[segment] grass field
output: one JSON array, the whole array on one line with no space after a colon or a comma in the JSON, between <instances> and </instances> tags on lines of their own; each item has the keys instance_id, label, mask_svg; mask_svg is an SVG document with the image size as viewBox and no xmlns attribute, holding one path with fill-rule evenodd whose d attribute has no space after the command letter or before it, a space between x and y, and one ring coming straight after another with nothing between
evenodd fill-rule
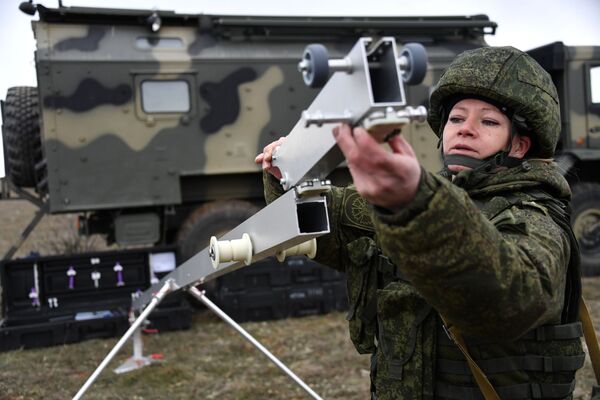
<instances>
[{"instance_id":1,"label":"grass field","mask_svg":"<svg viewBox=\"0 0 600 400\"><path fill-rule=\"evenodd\" d=\"M266 397L280 399L306 399L304 392L257 350L228 326L207 312L196 312L191 330L143 336L147 352L163 354L164 360L159 363L127 374L117 375L111 371L132 354L131 345L127 345L89 390L86 399L262 399ZM243 326L250 332L323 397L329 399L362 399L368 395L368 358L356 354L347 339L345 320L341 313L327 315L269 322L247 323ZM0 399L66 399L72 397L116 342L116 339L92 340L76 344L40 349L12 351L0 354Z\"/></svg>"}]
</instances>

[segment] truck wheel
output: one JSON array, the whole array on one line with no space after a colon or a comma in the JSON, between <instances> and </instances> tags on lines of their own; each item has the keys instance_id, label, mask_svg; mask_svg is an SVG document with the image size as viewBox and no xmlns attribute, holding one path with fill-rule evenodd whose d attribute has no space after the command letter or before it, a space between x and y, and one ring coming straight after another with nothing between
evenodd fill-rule
<instances>
[{"instance_id":1,"label":"truck wheel","mask_svg":"<svg viewBox=\"0 0 600 400\"><path fill-rule=\"evenodd\" d=\"M13 87L8 89L5 104L4 114L3 135L6 160L7 175L16 186L23 187L35 187L41 177L36 172L36 165L40 165L43 158L39 120L40 114L37 87Z\"/></svg>"},{"instance_id":2,"label":"truck wheel","mask_svg":"<svg viewBox=\"0 0 600 400\"><path fill-rule=\"evenodd\" d=\"M190 258L194 255L208 246L210 241L211 236L219 236L231 230L257 212L259 208L249 202L236 200L212 202L204 204L193 211L186 219L179 231L177 237L181 258L184 261ZM209 296L213 295L217 289L217 282L212 281L202 286L202 290L206 290Z\"/></svg>"},{"instance_id":3,"label":"truck wheel","mask_svg":"<svg viewBox=\"0 0 600 400\"><path fill-rule=\"evenodd\" d=\"M592 183L580 183L573 186L571 223L580 248L582 273L583 276L593 276L600 275L600 184Z\"/></svg>"}]
</instances>

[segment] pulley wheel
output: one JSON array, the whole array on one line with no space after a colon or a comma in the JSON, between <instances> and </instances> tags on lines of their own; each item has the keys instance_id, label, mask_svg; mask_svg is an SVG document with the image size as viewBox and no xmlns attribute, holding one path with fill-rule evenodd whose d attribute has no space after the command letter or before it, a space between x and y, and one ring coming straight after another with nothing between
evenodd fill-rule
<instances>
[{"instance_id":1,"label":"pulley wheel","mask_svg":"<svg viewBox=\"0 0 600 400\"><path fill-rule=\"evenodd\" d=\"M403 70L403 81L408 85L417 85L422 82L427 72L427 53L423 45L419 43L406 43L402 51L400 57L404 56L408 61L408 65L406 70Z\"/></svg>"},{"instance_id":2,"label":"pulley wheel","mask_svg":"<svg viewBox=\"0 0 600 400\"><path fill-rule=\"evenodd\" d=\"M329 58L327 50L322 44L310 44L304 49L303 59L306 65L302 72L304 81L306 85L312 88L319 88L324 86L328 79L329 73Z\"/></svg>"}]
</instances>

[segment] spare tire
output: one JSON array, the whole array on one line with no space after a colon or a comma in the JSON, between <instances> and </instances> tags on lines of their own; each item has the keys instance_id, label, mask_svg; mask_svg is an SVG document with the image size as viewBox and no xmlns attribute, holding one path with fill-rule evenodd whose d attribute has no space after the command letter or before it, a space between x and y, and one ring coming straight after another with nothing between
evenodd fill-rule
<instances>
[{"instance_id":1,"label":"spare tire","mask_svg":"<svg viewBox=\"0 0 600 400\"><path fill-rule=\"evenodd\" d=\"M572 190L573 194L571 204L571 222L575 236L578 240L581 258L581 268L583 276L596 276L600 275L600 184L583 182L573 185Z\"/></svg>"},{"instance_id":2,"label":"spare tire","mask_svg":"<svg viewBox=\"0 0 600 400\"><path fill-rule=\"evenodd\" d=\"M181 227L177 236L177 241L180 247L181 261L185 261L209 245L211 236L216 236L218 237L234 228L256 213L260 208L246 201L238 200L228 200L226 201L217 201L203 204L190 213Z\"/></svg>"},{"instance_id":3,"label":"spare tire","mask_svg":"<svg viewBox=\"0 0 600 400\"><path fill-rule=\"evenodd\" d=\"M43 178L40 173L36 171L36 167L42 165L43 158L39 119L40 115L37 87L13 87L8 89L4 106L3 125L2 130L5 155L6 174L15 185L21 187L36 187L38 182Z\"/></svg>"},{"instance_id":4,"label":"spare tire","mask_svg":"<svg viewBox=\"0 0 600 400\"><path fill-rule=\"evenodd\" d=\"M228 232L243 222L257 212L259 208L251 203L240 200L227 200L225 201L217 201L203 204L197 208L188 216L178 232L177 241L180 251L180 260L185 261L193 256L200 251L208 246L212 236L220 236ZM214 299L219 289L218 279L206 283L200 288L204 290L208 296Z\"/></svg>"}]
</instances>

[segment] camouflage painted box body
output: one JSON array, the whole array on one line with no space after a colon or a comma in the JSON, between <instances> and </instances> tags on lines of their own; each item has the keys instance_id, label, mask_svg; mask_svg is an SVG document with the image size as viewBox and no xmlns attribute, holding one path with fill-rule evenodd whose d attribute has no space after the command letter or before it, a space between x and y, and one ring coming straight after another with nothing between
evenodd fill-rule
<instances>
[{"instance_id":1,"label":"camouflage painted box body","mask_svg":"<svg viewBox=\"0 0 600 400\"><path fill-rule=\"evenodd\" d=\"M395 36L399 44L409 41L419 41L426 45L429 55L429 72L423 85L409 88L408 104L427 104L429 88L452 58L463 50L484 45L483 33L493 33L496 25L485 16L461 17L352 18L314 17L255 17L175 14L171 12L77 8L48 9L38 4L40 20L32 22L37 43L36 60L43 155L46 163L38 163L38 190L48 193L51 213L84 212L87 231L108 233L119 242L126 244L188 240L189 236L203 240L208 233L198 234L198 220L215 213L232 221L226 224L211 223L211 232L223 231L234 226L254 211L252 207L263 201L259 169L253 162L254 156L268 143L288 132L318 92L304 85L296 66L306 45L315 42L324 43L332 57L344 56L360 36ZM425 123L403 132L412 142L426 168L440 168L440 159L433 135ZM231 199L241 199L247 203L231 203ZM344 177L333 180L343 184Z\"/></svg>"}]
</instances>

